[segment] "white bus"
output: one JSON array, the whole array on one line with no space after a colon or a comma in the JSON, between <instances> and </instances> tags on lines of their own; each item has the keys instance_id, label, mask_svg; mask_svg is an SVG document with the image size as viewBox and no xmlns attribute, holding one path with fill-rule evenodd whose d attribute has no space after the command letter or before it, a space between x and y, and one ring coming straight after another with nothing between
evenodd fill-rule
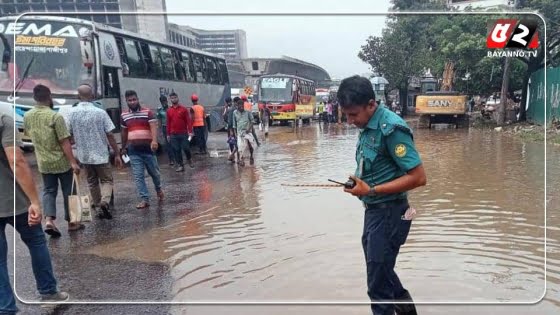
<instances>
[{"instance_id":1,"label":"white bus","mask_svg":"<svg viewBox=\"0 0 560 315\"><path fill-rule=\"evenodd\" d=\"M225 125L221 116L226 97L230 96L230 87L225 59L218 55L148 38L138 34L80 19L52 16L25 16L14 23L15 17L0 17L0 51L3 55L0 70L0 107L2 112L13 112L15 103L16 125L21 133L23 114L33 106L32 92L34 85L41 84L48 86L53 94L53 106L56 111L65 106L71 106L77 102L77 87L84 82L93 86L96 98L108 112L116 126L120 126L120 111L127 108L124 96L125 90L135 90L138 94L141 104L154 110L160 106L159 97L175 91L184 105L191 106L190 97L195 92L199 97L200 103L207 108L209 126L211 131L222 129ZM24 139L24 145L31 146L29 139ZM13 95L14 80L17 94Z\"/></svg>"}]
</instances>

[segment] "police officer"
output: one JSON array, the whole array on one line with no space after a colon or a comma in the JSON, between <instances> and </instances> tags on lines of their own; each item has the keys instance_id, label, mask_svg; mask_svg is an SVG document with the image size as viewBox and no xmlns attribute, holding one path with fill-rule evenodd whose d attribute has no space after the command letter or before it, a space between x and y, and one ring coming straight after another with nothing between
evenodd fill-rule
<instances>
[{"instance_id":1,"label":"police officer","mask_svg":"<svg viewBox=\"0 0 560 315\"><path fill-rule=\"evenodd\" d=\"M402 285L394 269L400 246L405 243L412 222L404 215L408 208L407 191L426 184L426 175L413 141L412 132L404 120L382 105L376 103L373 87L368 79L358 76L353 76L343 80L340 85L337 96L341 108L350 123L361 129L356 152L357 169L355 175L350 177L357 183L353 189L345 188L346 192L358 197L363 203L365 210L362 244L366 260L368 295L372 301L412 301L410 294ZM412 315L417 314L413 303L405 304L372 304L373 315Z\"/></svg>"}]
</instances>

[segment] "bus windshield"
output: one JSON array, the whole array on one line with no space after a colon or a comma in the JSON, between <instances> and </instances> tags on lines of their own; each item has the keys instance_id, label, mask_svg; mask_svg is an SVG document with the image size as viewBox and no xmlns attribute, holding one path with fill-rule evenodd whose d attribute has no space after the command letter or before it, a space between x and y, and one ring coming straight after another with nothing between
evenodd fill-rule
<instances>
[{"instance_id":1,"label":"bus windshield","mask_svg":"<svg viewBox=\"0 0 560 315\"><path fill-rule=\"evenodd\" d=\"M3 55L0 71L0 92L13 93L14 81L19 85L18 93L32 93L33 88L38 84L42 84L50 88L53 94L76 94L77 87L83 83L93 84L93 56L91 56L91 49L84 49L82 45L91 45L91 42L81 42L80 34L88 29L83 26L53 21L23 20L16 23L9 21L0 21L0 51ZM14 33L16 42L14 46ZM13 54L15 46L15 57Z\"/></svg>"},{"instance_id":2,"label":"bus windshield","mask_svg":"<svg viewBox=\"0 0 560 315\"><path fill-rule=\"evenodd\" d=\"M259 89L259 100L262 102L290 102L292 99L292 79L288 78L278 77L267 77L261 79Z\"/></svg>"}]
</instances>

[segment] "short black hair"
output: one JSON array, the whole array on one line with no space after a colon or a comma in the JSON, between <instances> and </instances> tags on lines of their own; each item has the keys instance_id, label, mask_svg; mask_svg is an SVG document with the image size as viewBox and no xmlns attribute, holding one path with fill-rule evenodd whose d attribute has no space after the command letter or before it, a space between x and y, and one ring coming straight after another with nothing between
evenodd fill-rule
<instances>
[{"instance_id":1,"label":"short black hair","mask_svg":"<svg viewBox=\"0 0 560 315\"><path fill-rule=\"evenodd\" d=\"M50 101L51 95L51 91L47 86L40 84L39 84L34 87L33 92L33 97L35 101L42 103L46 103Z\"/></svg>"},{"instance_id":2,"label":"short black hair","mask_svg":"<svg viewBox=\"0 0 560 315\"><path fill-rule=\"evenodd\" d=\"M128 97L134 96L138 97L137 94L137 92L133 90L127 90L125 93L125 98L130 98Z\"/></svg>"},{"instance_id":3,"label":"short black hair","mask_svg":"<svg viewBox=\"0 0 560 315\"><path fill-rule=\"evenodd\" d=\"M363 106L368 104L370 100L375 100L375 93L371 82L367 78L356 75L343 79L338 89L337 94L337 99L341 107L346 108L357 106Z\"/></svg>"},{"instance_id":4,"label":"short black hair","mask_svg":"<svg viewBox=\"0 0 560 315\"><path fill-rule=\"evenodd\" d=\"M170 97L173 96L178 96L177 93L173 92L172 91L169 95Z\"/></svg>"},{"instance_id":5,"label":"short black hair","mask_svg":"<svg viewBox=\"0 0 560 315\"><path fill-rule=\"evenodd\" d=\"M225 102L232 102L232 98L231 97L227 97L225 100Z\"/></svg>"},{"instance_id":6,"label":"short black hair","mask_svg":"<svg viewBox=\"0 0 560 315\"><path fill-rule=\"evenodd\" d=\"M240 97L235 97L233 100L233 102L237 103L240 99L241 101Z\"/></svg>"},{"instance_id":7,"label":"short black hair","mask_svg":"<svg viewBox=\"0 0 560 315\"><path fill-rule=\"evenodd\" d=\"M167 101L167 97L164 95L160 95L160 99L159 97L160 102L162 102Z\"/></svg>"}]
</instances>

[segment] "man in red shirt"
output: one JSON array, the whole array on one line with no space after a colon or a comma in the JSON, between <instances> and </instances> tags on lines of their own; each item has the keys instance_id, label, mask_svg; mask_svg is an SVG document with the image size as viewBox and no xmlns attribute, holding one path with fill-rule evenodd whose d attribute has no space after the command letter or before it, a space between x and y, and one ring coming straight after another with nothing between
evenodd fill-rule
<instances>
[{"instance_id":1,"label":"man in red shirt","mask_svg":"<svg viewBox=\"0 0 560 315\"><path fill-rule=\"evenodd\" d=\"M187 162L191 168L194 168L191 155L189 139L193 134L193 123L191 117L190 112L186 107L179 103L178 95L173 91L169 96L172 104L171 108L168 109L167 114L167 136L175 155L175 160L178 165L176 172L183 172L184 170L182 151L184 151L187 158Z\"/></svg>"},{"instance_id":2,"label":"man in red shirt","mask_svg":"<svg viewBox=\"0 0 560 315\"><path fill-rule=\"evenodd\" d=\"M194 112L193 124L194 134L196 139L196 143L199 148L199 152L202 154L207 154L206 142L205 111L203 106L198 103L198 96L192 93L191 100L193 104L192 108Z\"/></svg>"}]
</instances>

